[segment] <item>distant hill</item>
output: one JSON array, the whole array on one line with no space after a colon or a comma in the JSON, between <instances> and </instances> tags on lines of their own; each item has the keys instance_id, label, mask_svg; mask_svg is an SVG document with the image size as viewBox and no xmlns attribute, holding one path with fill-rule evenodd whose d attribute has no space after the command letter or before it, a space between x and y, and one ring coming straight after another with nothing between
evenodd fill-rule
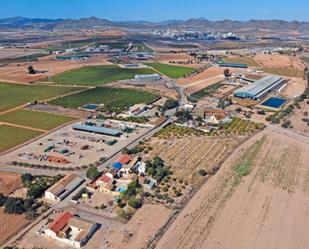
<instances>
[{"instance_id":1,"label":"distant hill","mask_svg":"<svg viewBox=\"0 0 309 249\"><path fill-rule=\"evenodd\" d=\"M255 30L263 29L277 31L288 31L309 32L309 22L302 22L294 21L290 22L281 20L252 20L243 22L241 21L226 20L218 21L211 21L203 18L184 20L170 20L156 23L152 22L142 21L115 22L104 19L93 17L78 19L47 19L16 17L6 18L0 19L0 29L17 29L21 28L26 29L36 29L49 30L54 29L58 30L73 29L90 29L113 28L151 29L155 28L159 29L168 28L192 28L197 29L222 30L227 31L225 30L235 31L240 29Z\"/></svg>"}]
</instances>

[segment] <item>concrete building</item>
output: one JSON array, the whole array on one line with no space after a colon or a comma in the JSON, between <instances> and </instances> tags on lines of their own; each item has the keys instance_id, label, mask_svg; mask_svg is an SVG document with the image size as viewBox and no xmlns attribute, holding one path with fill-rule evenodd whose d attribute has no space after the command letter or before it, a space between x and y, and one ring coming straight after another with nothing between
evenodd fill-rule
<instances>
[{"instance_id":1,"label":"concrete building","mask_svg":"<svg viewBox=\"0 0 309 249\"><path fill-rule=\"evenodd\" d=\"M80 185L84 180L75 174L72 173L67 175L55 184L45 191L45 197L51 200L61 201Z\"/></svg>"},{"instance_id":2,"label":"concrete building","mask_svg":"<svg viewBox=\"0 0 309 249\"><path fill-rule=\"evenodd\" d=\"M45 231L45 235L53 239L55 239L65 244L76 248L80 248L87 243L87 242L95 232L98 228L98 224L90 222L74 216L74 215L67 211L62 213L51 223L49 225Z\"/></svg>"},{"instance_id":3,"label":"concrete building","mask_svg":"<svg viewBox=\"0 0 309 249\"><path fill-rule=\"evenodd\" d=\"M133 77L137 80L144 81L157 81L161 79L161 76L158 74L149 74L145 75L135 75L135 77Z\"/></svg>"},{"instance_id":4,"label":"concrete building","mask_svg":"<svg viewBox=\"0 0 309 249\"><path fill-rule=\"evenodd\" d=\"M237 90L234 92L234 96L241 98L249 98L257 100L262 98L266 96L270 93L278 89L287 82L286 81L285 79L279 76L271 75L272 76L267 76L262 78L247 86Z\"/></svg>"}]
</instances>

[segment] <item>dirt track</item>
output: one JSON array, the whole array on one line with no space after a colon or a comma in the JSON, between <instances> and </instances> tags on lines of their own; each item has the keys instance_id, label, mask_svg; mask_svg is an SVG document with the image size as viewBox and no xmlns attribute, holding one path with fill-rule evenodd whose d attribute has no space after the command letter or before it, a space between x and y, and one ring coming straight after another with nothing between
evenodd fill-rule
<instances>
[{"instance_id":1,"label":"dirt track","mask_svg":"<svg viewBox=\"0 0 309 249\"><path fill-rule=\"evenodd\" d=\"M227 249L271 249L275 248L286 249L296 248L301 249L309 248L309 237L306 235L309 227L309 216L308 212L309 202L307 197L309 192L309 170L307 166L309 159L309 145L272 131L267 130L246 142L225 162L219 172L204 185L188 204L157 245L157 249L191 249L196 248ZM236 178L235 167L240 164L245 165L250 161L250 168L249 175ZM241 156L246 155L246 160Z\"/></svg>"}]
</instances>

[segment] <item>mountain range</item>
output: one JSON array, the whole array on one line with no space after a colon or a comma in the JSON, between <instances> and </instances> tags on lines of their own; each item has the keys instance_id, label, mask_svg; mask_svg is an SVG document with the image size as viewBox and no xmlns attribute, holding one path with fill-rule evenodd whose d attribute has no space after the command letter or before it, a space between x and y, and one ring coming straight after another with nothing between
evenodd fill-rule
<instances>
[{"instance_id":1,"label":"mountain range","mask_svg":"<svg viewBox=\"0 0 309 249\"><path fill-rule=\"evenodd\" d=\"M136 21L119 22L95 17L76 19L44 19L20 17L14 17L10 18L4 18L0 19L0 29L31 29L54 30L79 29L95 29L112 28L135 29L151 29L178 28L189 29L187 28L198 29L221 30L228 30L233 31L241 29L255 30L262 29L277 31L288 31L309 32L309 22L274 20L260 20L238 21L231 20L211 21L203 18L184 20L171 20L160 22Z\"/></svg>"}]
</instances>

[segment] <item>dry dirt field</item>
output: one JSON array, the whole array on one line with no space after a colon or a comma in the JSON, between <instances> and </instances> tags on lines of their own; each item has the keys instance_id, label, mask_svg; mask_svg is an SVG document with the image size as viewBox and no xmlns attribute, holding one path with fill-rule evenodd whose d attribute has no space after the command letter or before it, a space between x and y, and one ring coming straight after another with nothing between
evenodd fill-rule
<instances>
[{"instance_id":1,"label":"dry dirt field","mask_svg":"<svg viewBox=\"0 0 309 249\"><path fill-rule=\"evenodd\" d=\"M221 81L224 80L224 76L222 75L218 75L220 76L217 76L203 80L193 83L184 87L185 89L185 93L188 94L192 94L197 92L205 88Z\"/></svg>"},{"instance_id":2,"label":"dry dirt field","mask_svg":"<svg viewBox=\"0 0 309 249\"><path fill-rule=\"evenodd\" d=\"M275 55L263 54L259 54L255 56L254 59L257 63L263 67L278 68L291 68L299 70L303 70L304 68L304 66L301 60L297 57L293 57L285 55Z\"/></svg>"},{"instance_id":3,"label":"dry dirt field","mask_svg":"<svg viewBox=\"0 0 309 249\"><path fill-rule=\"evenodd\" d=\"M28 223L28 222L24 215L16 215L8 214L4 213L4 212L3 208L0 208L0 225L1 223L0 230L0 235L1 233L0 240L0 246L9 238L16 233L20 229Z\"/></svg>"},{"instance_id":4,"label":"dry dirt field","mask_svg":"<svg viewBox=\"0 0 309 249\"><path fill-rule=\"evenodd\" d=\"M237 138L233 137L229 138L212 138L207 136L201 137L192 136L179 139L174 138L172 139L152 138L149 145L154 148L149 154L149 158L152 158L156 156L160 157L172 168L174 177L185 180L192 184L199 184L203 179L198 174L199 169L203 169L209 172L215 167L221 164L226 158L244 138Z\"/></svg>"},{"instance_id":5,"label":"dry dirt field","mask_svg":"<svg viewBox=\"0 0 309 249\"><path fill-rule=\"evenodd\" d=\"M15 173L5 172L0 172L0 193L3 193L4 195L8 195L12 193L17 189L21 187L22 187L22 183L20 175Z\"/></svg>"},{"instance_id":6,"label":"dry dirt field","mask_svg":"<svg viewBox=\"0 0 309 249\"><path fill-rule=\"evenodd\" d=\"M301 103L300 102L301 109L294 109L292 117L289 119L291 122L293 127L292 129L297 132L303 134L307 136L309 136L309 125L306 125L308 124L301 119L307 118L309 117L304 115L305 112L309 113L309 104L305 103L307 102L305 101Z\"/></svg>"},{"instance_id":7,"label":"dry dirt field","mask_svg":"<svg viewBox=\"0 0 309 249\"><path fill-rule=\"evenodd\" d=\"M291 78L291 79L286 86L287 87L284 87L280 93L283 97L295 97L299 96L303 93L307 86L307 82L304 80L300 78Z\"/></svg>"},{"instance_id":8,"label":"dry dirt field","mask_svg":"<svg viewBox=\"0 0 309 249\"><path fill-rule=\"evenodd\" d=\"M182 64L174 63L170 63L170 61L186 62L186 61L194 59L194 58L186 53L158 53L157 56L157 61L160 61L158 62L172 65L187 66L197 68L198 68L202 65L192 63L184 65Z\"/></svg>"},{"instance_id":9,"label":"dry dirt field","mask_svg":"<svg viewBox=\"0 0 309 249\"><path fill-rule=\"evenodd\" d=\"M19 63L20 67L15 63L8 64L0 67L0 81L5 82L28 83L46 78L46 77L61 73L70 70L79 68L83 66L94 65L98 65L109 64L105 59L105 57L93 57L86 61L64 61L56 60L54 56L48 56L40 58L38 62L24 63ZM44 71L48 71L45 73L41 73L34 75L28 75L27 68L31 65L37 70Z\"/></svg>"},{"instance_id":10,"label":"dry dirt field","mask_svg":"<svg viewBox=\"0 0 309 249\"><path fill-rule=\"evenodd\" d=\"M183 210L156 246L157 249L191 249L196 248L227 249L275 249L273 248L288 249L294 248L301 249L309 248L309 238L307 234L309 227L309 201L308 197L309 189L309 170L308 166L309 156L309 144L295 140L291 137L266 129L243 144L224 163L218 173L207 182L202 187Z\"/></svg>"}]
</instances>

